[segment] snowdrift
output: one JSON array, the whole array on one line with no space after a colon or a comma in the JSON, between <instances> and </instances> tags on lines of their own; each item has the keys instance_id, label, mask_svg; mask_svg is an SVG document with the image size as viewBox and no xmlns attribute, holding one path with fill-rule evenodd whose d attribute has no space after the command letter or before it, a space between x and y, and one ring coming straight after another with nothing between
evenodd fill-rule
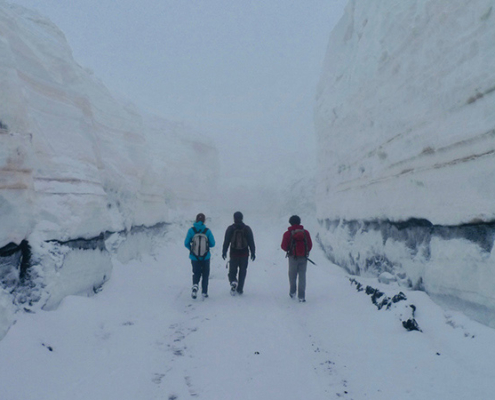
<instances>
[{"instance_id":1,"label":"snowdrift","mask_svg":"<svg viewBox=\"0 0 495 400\"><path fill-rule=\"evenodd\" d=\"M142 235L142 229L150 228L149 239L158 231L165 232L170 210L178 204L188 205L206 200L218 174L218 157L215 147L182 125L140 112L133 104L112 94L93 74L76 63L63 33L47 19L34 12L0 1L0 284L15 296L15 301L26 305L42 298L46 307L54 307L66 295L97 289L111 275L111 253L130 236ZM0 321L8 320L8 302L0 301ZM70 284L78 281L77 288ZM130 256L135 250L125 252Z\"/></svg>"},{"instance_id":2,"label":"snowdrift","mask_svg":"<svg viewBox=\"0 0 495 400\"><path fill-rule=\"evenodd\" d=\"M350 1L344 16L331 34L323 71L318 88L315 120L319 143L319 164L317 196L317 212L321 227L320 240L330 258L354 274L391 275L393 280L425 291L439 301L462 310L482 322L495 326L495 255L493 249L495 234L495 48L495 8L492 0L435 2L427 0L407 1L387 0L382 2Z\"/></svg>"}]
</instances>

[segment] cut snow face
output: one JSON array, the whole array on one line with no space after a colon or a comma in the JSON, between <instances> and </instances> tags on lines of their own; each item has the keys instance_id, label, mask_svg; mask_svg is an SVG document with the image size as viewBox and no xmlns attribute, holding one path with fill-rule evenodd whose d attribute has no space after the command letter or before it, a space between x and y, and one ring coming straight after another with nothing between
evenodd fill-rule
<instances>
[{"instance_id":1,"label":"cut snow face","mask_svg":"<svg viewBox=\"0 0 495 400\"><path fill-rule=\"evenodd\" d=\"M191 299L191 265L183 241L189 224L170 226L169 235L159 241L153 256L142 256L140 261L116 262L111 278L94 297L67 297L56 310L19 313L17 322L0 343L0 382L5 399L99 399L112 400L204 398L209 400L226 399L263 399L286 400L343 398L359 400L408 399L464 400L468 398L485 399L491 398L495 373L493 368L495 332L457 313L443 311L423 293L383 284L374 279L359 277L361 286L373 288L378 301L402 291L407 298L379 310L365 291L360 292L341 269L328 262L322 252L316 248L310 255L316 265L308 265L306 303L300 303L290 298L285 253L278 247L288 224L254 220L248 214L245 221L252 227L257 247L257 259L249 264L243 296L231 297L225 262L220 258L222 238L229 221L206 221L219 243L212 250L209 299ZM410 316L409 305L416 306L415 316L422 331L407 331L401 324Z\"/></svg>"},{"instance_id":2,"label":"cut snow face","mask_svg":"<svg viewBox=\"0 0 495 400\"><path fill-rule=\"evenodd\" d=\"M208 201L218 176L218 152L212 144L182 124L174 123L138 110L136 106L112 93L91 73L76 62L64 35L51 21L35 12L0 1L0 111L0 288L0 304L14 302L20 308L40 304L47 309L54 308L67 295L93 292L110 277L112 266L109 252L117 252L118 245L140 228L152 231L170 221L174 214L170 212ZM13 322L12 308L2 306L0 320ZM117 253L126 260L140 253L124 254L130 246L127 242ZM104 242L111 237L111 242L108 250Z\"/></svg>"},{"instance_id":3,"label":"cut snow face","mask_svg":"<svg viewBox=\"0 0 495 400\"><path fill-rule=\"evenodd\" d=\"M136 106L109 91L95 76L76 62L63 33L46 18L33 11L0 2L1 45L0 86L0 214L4 216L0 230L0 248L11 242L19 245L22 240L38 235L41 240L67 241L80 238L93 238L105 232L118 232L138 226L151 226L168 221L170 209L190 206L208 200L218 175L218 152L211 143L189 128L140 111Z\"/></svg>"},{"instance_id":4,"label":"cut snow face","mask_svg":"<svg viewBox=\"0 0 495 400\"><path fill-rule=\"evenodd\" d=\"M352 273L371 275L390 273L394 280L406 286L424 290L439 302L462 311L482 322L495 327L495 166L495 45L495 15L492 2L483 0L446 2L435 4L425 0L402 2L388 0L380 2L350 2L344 16L332 33L318 90L315 118L319 141L319 169L317 183L317 212L321 225L320 236L328 257Z\"/></svg>"}]
</instances>

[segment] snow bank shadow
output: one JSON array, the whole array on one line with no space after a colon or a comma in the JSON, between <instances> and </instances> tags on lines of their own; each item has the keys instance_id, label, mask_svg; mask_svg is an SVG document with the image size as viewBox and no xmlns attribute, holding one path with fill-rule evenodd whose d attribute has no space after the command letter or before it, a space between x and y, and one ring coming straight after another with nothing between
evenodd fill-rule
<instances>
[{"instance_id":1,"label":"snow bank shadow","mask_svg":"<svg viewBox=\"0 0 495 400\"><path fill-rule=\"evenodd\" d=\"M488 326L495 327L495 253L493 249L495 241L495 222L466 224L457 226L448 226L434 225L426 220L413 219L403 222L377 221L320 220L320 229L317 238L327 257L353 275L378 278L381 283L397 283L406 288L425 291L436 302L453 309L461 311L472 318Z\"/></svg>"},{"instance_id":2,"label":"snow bank shadow","mask_svg":"<svg viewBox=\"0 0 495 400\"><path fill-rule=\"evenodd\" d=\"M161 245L167 233L168 224L161 223L151 227L134 227L128 231L118 232L105 232L93 238L77 238L66 241L53 240L25 241L18 245L11 243L0 250L0 338L1 340L14 320L15 311L22 310L32 312L40 309L47 310L55 309L66 296L73 295L92 296L99 292L111 276L114 260L124 263L139 258L141 254L154 254L155 249Z\"/></svg>"}]
</instances>

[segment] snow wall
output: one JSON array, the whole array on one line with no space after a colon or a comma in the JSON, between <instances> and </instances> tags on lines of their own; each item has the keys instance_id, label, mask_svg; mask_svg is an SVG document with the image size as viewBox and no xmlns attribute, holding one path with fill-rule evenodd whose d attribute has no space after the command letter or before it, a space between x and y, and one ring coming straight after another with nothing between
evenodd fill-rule
<instances>
[{"instance_id":1,"label":"snow wall","mask_svg":"<svg viewBox=\"0 0 495 400\"><path fill-rule=\"evenodd\" d=\"M14 319L14 312L20 308L42 307L49 309L57 306L65 295L95 292L110 277L113 256L125 260L139 255L138 249L148 249L155 238L165 234L168 223L178 207L207 203L210 188L214 188L219 166L217 149L184 126L142 113L131 103L116 97L90 72L77 64L62 32L47 19L36 13L0 0L0 339Z\"/></svg>"},{"instance_id":2,"label":"snow wall","mask_svg":"<svg viewBox=\"0 0 495 400\"><path fill-rule=\"evenodd\" d=\"M315 122L319 143L319 160L316 201L320 226L319 239L329 258L353 274L377 276L425 291L438 302L463 311L475 319L495 328L495 89L495 0L410 1L388 0L377 2L352 0L347 6L344 16L331 34L323 70L317 92Z\"/></svg>"}]
</instances>

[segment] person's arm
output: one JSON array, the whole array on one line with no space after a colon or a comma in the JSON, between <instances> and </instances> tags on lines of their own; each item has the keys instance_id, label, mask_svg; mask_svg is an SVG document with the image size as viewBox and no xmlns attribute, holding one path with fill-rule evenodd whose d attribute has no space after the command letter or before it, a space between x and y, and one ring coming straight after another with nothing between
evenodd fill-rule
<instances>
[{"instance_id":1,"label":"person's arm","mask_svg":"<svg viewBox=\"0 0 495 400\"><path fill-rule=\"evenodd\" d=\"M307 239L308 253L308 255L311 250L313 245L312 243L311 236L309 232L309 231L306 230Z\"/></svg>"},{"instance_id":2,"label":"person's arm","mask_svg":"<svg viewBox=\"0 0 495 400\"><path fill-rule=\"evenodd\" d=\"M256 251L254 239L254 235L251 228L249 226L248 229L248 245L250 250L251 256L251 258L254 262L254 258L256 257Z\"/></svg>"},{"instance_id":3,"label":"person's arm","mask_svg":"<svg viewBox=\"0 0 495 400\"><path fill-rule=\"evenodd\" d=\"M190 250L191 248L191 241L194 234L194 233L191 227L187 232L186 237L184 243L185 247Z\"/></svg>"},{"instance_id":4,"label":"person's arm","mask_svg":"<svg viewBox=\"0 0 495 400\"><path fill-rule=\"evenodd\" d=\"M216 243L213 235L210 229L208 229L207 234L208 239L210 248L215 246Z\"/></svg>"},{"instance_id":5,"label":"person's arm","mask_svg":"<svg viewBox=\"0 0 495 400\"><path fill-rule=\"evenodd\" d=\"M289 243L289 234L291 234L287 231L286 231L283 236L281 247L286 253L288 251Z\"/></svg>"},{"instance_id":6,"label":"person's arm","mask_svg":"<svg viewBox=\"0 0 495 400\"><path fill-rule=\"evenodd\" d=\"M222 257L225 259L230 243L232 232L232 228L233 227L229 226L226 231L225 234L222 252Z\"/></svg>"}]
</instances>

